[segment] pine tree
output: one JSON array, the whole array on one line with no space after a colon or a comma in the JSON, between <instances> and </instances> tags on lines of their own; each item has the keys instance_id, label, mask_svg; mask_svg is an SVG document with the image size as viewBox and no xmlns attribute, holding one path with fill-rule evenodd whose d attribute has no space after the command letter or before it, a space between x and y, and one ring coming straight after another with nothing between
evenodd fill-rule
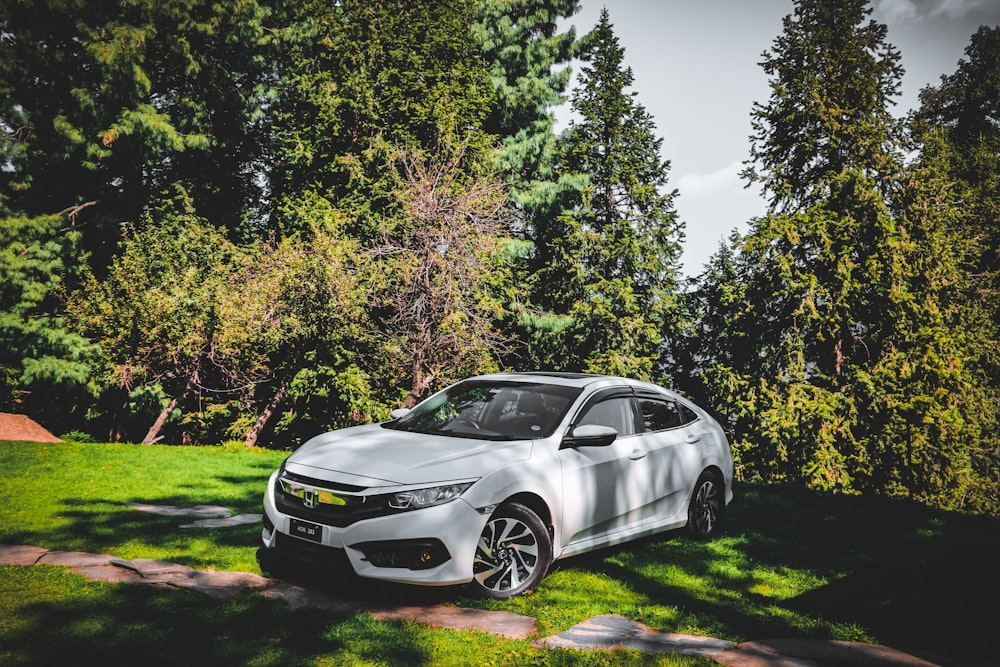
<instances>
[{"instance_id":1,"label":"pine tree","mask_svg":"<svg viewBox=\"0 0 1000 667\"><path fill-rule=\"evenodd\" d=\"M539 255L547 261L535 271L536 300L551 311L572 317L572 324L558 335L559 347L547 362L585 370L653 377L657 373L677 305L677 269L683 229L672 206L676 191L666 190L669 162L660 159L662 139L655 136L654 120L635 99L632 70L623 66L624 54L605 10L591 36L578 89L572 95L572 109L580 116L569 127L563 144L560 167L565 173L586 175L589 183L541 236Z\"/></svg>"},{"instance_id":2,"label":"pine tree","mask_svg":"<svg viewBox=\"0 0 1000 667\"><path fill-rule=\"evenodd\" d=\"M905 372L919 379L926 395L895 404L918 413L907 428L907 454L935 464L930 474L922 475L918 490L944 504L1000 513L1000 416L998 388L1000 369L996 351L1000 335L1000 115L1000 28L981 27L972 37L955 73L941 78L940 86L923 88L920 95L921 106L911 115L911 132L920 152L911 169L901 214L913 224L915 252L913 279L919 283L910 292L920 295L897 322L919 346L902 347L897 354L911 350Z\"/></svg>"},{"instance_id":3,"label":"pine tree","mask_svg":"<svg viewBox=\"0 0 1000 667\"><path fill-rule=\"evenodd\" d=\"M480 18L476 26L486 60L491 69L490 77L495 93L495 101L483 123L483 130L499 138L500 144L496 157L497 168L513 183L512 196L520 209L525 234L530 237L534 218L551 214L559 190L558 177L553 173L555 144L553 109L564 103L572 72L567 64L578 54L579 45L574 28L558 33L557 20L570 17L579 9L579 0L482 0L479 4Z\"/></svg>"},{"instance_id":4,"label":"pine tree","mask_svg":"<svg viewBox=\"0 0 1000 667\"><path fill-rule=\"evenodd\" d=\"M901 131L888 109L902 76L898 53L885 42L886 27L865 19L871 11L863 0L830 3L819 0L799 0L762 65L771 78L771 98L754 108L750 176L762 185L770 203L768 214L754 221L741 246L742 279L746 284L741 325L747 340L756 341L756 349L723 385L731 392L719 401L741 407L747 447L742 453L748 472L770 478L801 478L822 489L851 489L866 460L862 435L853 431L859 409L853 389L859 372L880 358L887 312L886 295L894 266L885 249L898 244L899 230L886 198L901 167Z\"/></svg>"},{"instance_id":5,"label":"pine tree","mask_svg":"<svg viewBox=\"0 0 1000 667\"><path fill-rule=\"evenodd\" d=\"M966 245L958 234L964 215L940 163L932 160L907 168L900 157L906 145L901 124L887 112L902 72L896 51L884 42L885 27L864 20L870 12L862 2L829 3L818 0L799 0L772 54L765 54L764 67L772 77L771 101L755 108L752 158L763 171L748 170L769 195L770 209L741 241L739 269L746 291L734 325L757 345L738 368L726 368L726 358L714 368L722 401L738 407L743 438L736 449L746 474L774 480L802 480L815 488L908 496L936 506L989 508L994 501L984 490L982 459L983 400L990 395L973 360L977 336L962 298L961 265Z\"/></svg>"},{"instance_id":6,"label":"pine tree","mask_svg":"<svg viewBox=\"0 0 1000 667\"><path fill-rule=\"evenodd\" d=\"M49 214L90 201L98 202L78 216L84 233L81 242L100 269L116 250L117 226L123 220L136 221L147 204L177 182L184 183L204 215L237 233L250 231L243 226L260 209L262 193L257 182L264 162L262 108L267 99L265 10L254 0L239 3L130 1L124 2L0 1L0 24L4 36L0 43L0 126L11 136L0 147L0 157L8 167L0 171L0 192L11 209L31 216Z\"/></svg>"},{"instance_id":7,"label":"pine tree","mask_svg":"<svg viewBox=\"0 0 1000 667\"><path fill-rule=\"evenodd\" d=\"M840 2L798 0L792 14L783 19L783 32L775 41L773 50L764 52L761 66L771 78L771 95L768 103L755 103L752 115L751 163L745 174L762 185L772 212L788 213L801 210L832 195L826 178L856 168L862 176L875 179L882 192L887 192L881 178L898 172L900 127L889 111L899 93L903 72L898 51L886 41L887 27L872 20L864 22L871 13L867 0L844 0Z\"/></svg>"},{"instance_id":8,"label":"pine tree","mask_svg":"<svg viewBox=\"0 0 1000 667\"><path fill-rule=\"evenodd\" d=\"M67 326L65 299L86 261L78 246L80 234L70 214L35 217L11 216L0 218L0 410L27 413L54 428L75 426L66 408L70 398L89 398L93 361L97 346Z\"/></svg>"}]
</instances>

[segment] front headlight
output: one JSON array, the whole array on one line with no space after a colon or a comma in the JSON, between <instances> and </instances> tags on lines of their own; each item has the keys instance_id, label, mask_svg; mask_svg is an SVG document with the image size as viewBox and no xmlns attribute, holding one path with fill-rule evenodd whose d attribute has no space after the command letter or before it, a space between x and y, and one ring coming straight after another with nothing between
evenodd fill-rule
<instances>
[{"instance_id":1,"label":"front headlight","mask_svg":"<svg viewBox=\"0 0 1000 667\"><path fill-rule=\"evenodd\" d=\"M457 498L471 486L474 482L463 482L400 492L390 495L387 503L392 509L408 510L419 509L444 504Z\"/></svg>"}]
</instances>

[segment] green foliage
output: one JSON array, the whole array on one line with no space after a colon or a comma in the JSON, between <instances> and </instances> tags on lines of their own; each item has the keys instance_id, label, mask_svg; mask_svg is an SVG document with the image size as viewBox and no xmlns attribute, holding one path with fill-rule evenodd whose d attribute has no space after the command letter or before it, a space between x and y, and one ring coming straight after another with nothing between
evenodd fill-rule
<instances>
[{"instance_id":1,"label":"green foliage","mask_svg":"<svg viewBox=\"0 0 1000 667\"><path fill-rule=\"evenodd\" d=\"M995 351L1000 334L1000 129L1000 29L980 27L954 73L924 91L905 127L889 110L903 76L898 54L864 0L798 0L761 64L771 83L770 98L754 105L747 179L763 189L771 208L718 252L699 279L682 286L676 276L683 233L652 118L636 101L632 77L607 12L582 40L567 26L579 0L449 0L435 3L361 2L0 0L0 407L43 417L61 431L108 440L229 441L284 447L320 430L386 417L389 409L463 375L507 367L556 368L634 375L676 385L724 415L740 434L736 452L745 478L801 481L820 489L907 496L941 507L1000 512L1000 368ZM554 108L566 101L575 58L582 62L580 84L570 97L576 119L562 136L553 135Z\"/></svg>"},{"instance_id":2,"label":"green foliage","mask_svg":"<svg viewBox=\"0 0 1000 667\"><path fill-rule=\"evenodd\" d=\"M555 196L561 188L559 175L554 173L556 141L553 131L554 121L553 109L564 103L572 72L567 65L578 53L579 47L574 28L559 34L557 24L560 18L570 18L579 9L579 0L481 0L478 4L478 19L474 28L490 71L490 79L496 98L482 124L484 131L499 138L500 146L495 157L497 169L512 181L512 199L520 206L526 223L532 225L536 216L551 214Z\"/></svg>"},{"instance_id":3,"label":"green foliage","mask_svg":"<svg viewBox=\"0 0 1000 667\"><path fill-rule=\"evenodd\" d=\"M542 366L625 374L648 378L664 373L657 365L663 351L663 340L671 336L678 291L676 275L683 232L672 205L676 191L665 191L669 163L660 159L662 139L655 137L653 119L628 91L634 80L630 69L622 67L624 55L605 9L588 42L580 87L572 96L572 107L581 117L572 123L563 140L560 169L586 177L588 185L566 203L562 214L538 226L533 302L541 309L571 318L560 339L551 331L540 330L536 335L557 340L537 343L537 348L552 350L539 360Z\"/></svg>"},{"instance_id":4,"label":"green foliage","mask_svg":"<svg viewBox=\"0 0 1000 667\"><path fill-rule=\"evenodd\" d=\"M846 0L834 4L820 0L796 0L792 14L783 19L783 33L776 38L773 49L764 53L763 69L771 78L771 97L767 103L755 103L752 117L751 162L760 166L759 173L752 164L745 174L763 185L773 210L788 212L805 207L830 195L824 187L827 177L846 169L860 169L865 176L874 178L895 173L899 158L900 123L891 116L890 105L899 93L903 72L898 51L886 41L887 27L867 18L872 12L867 0Z\"/></svg>"},{"instance_id":5,"label":"green foliage","mask_svg":"<svg viewBox=\"0 0 1000 667\"><path fill-rule=\"evenodd\" d=\"M90 391L91 367L95 346L88 340L66 327L64 301L68 285L72 285L85 261L77 246L80 234L64 215L34 217L10 216L0 219L0 409L7 411L26 411L40 417L55 396L65 399L72 398L74 392ZM46 416L53 417L59 414L48 412Z\"/></svg>"},{"instance_id":6,"label":"green foliage","mask_svg":"<svg viewBox=\"0 0 1000 667\"><path fill-rule=\"evenodd\" d=\"M218 230L196 216L189 195L178 186L176 195L147 212L140 226L124 225L121 255L114 260L104 281L91 280L75 298L75 321L80 330L102 342L108 385L130 391L138 385L159 386L166 392L160 415L143 440L153 441L174 408L209 382L217 360L214 338L220 326L219 307L221 291L237 251Z\"/></svg>"},{"instance_id":7,"label":"green foliage","mask_svg":"<svg viewBox=\"0 0 1000 667\"><path fill-rule=\"evenodd\" d=\"M282 94L275 108L274 125L276 149L284 158L272 172L272 197L276 206L312 190L336 202L339 209L350 214L352 233L366 245L376 242L383 215L393 215L393 174L387 167L387 146L435 151L442 145L469 141L481 151L488 150L488 137L478 131L493 95L477 44L467 37L476 17L474 0L406 4L349 0L341 3L311 3L289 7L291 28L282 36L283 57L290 66L282 72Z\"/></svg>"},{"instance_id":8,"label":"green foliage","mask_svg":"<svg viewBox=\"0 0 1000 667\"><path fill-rule=\"evenodd\" d=\"M198 0L164 3L153 0L100 2L42 0L27 2L4 0L0 5L0 24L4 25L3 56L0 60L0 124L11 140L0 144L0 158L14 167L0 172L0 191L13 208L37 216L85 201L99 201L80 218L89 222L82 243L104 264L113 249L103 242L121 220L136 220L147 203L171 183L184 182L205 215L229 229L241 226L245 214L261 204L258 174L264 155L262 111L269 94L263 83L270 66L266 51L265 11L257 1L215 3Z\"/></svg>"},{"instance_id":9,"label":"green foliage","mask_svg":"<svg viewBox=\"0 0 1000 667\"><path fill-rule=\"evenodd\" d=\"M735 239L736 261L721 253L691 303L704 309L709 298L723 298L726 312L703 309L703 329L722 330L723 342L749 351L728 351L702 337L687 354L705 373L700 388L735 421L740 439L735 451L747 479L798 480L818 489L906 496L937 506L996 513L996 462L986 462L996 450L995 436L994 391L980 360L990 333L988 300L971 297L963 264L969 257L970 241L961 234L969 212L956 199L966 193L948 183L947 164L930 153L904 172L898 157L906 146L886 104L898 88L898 55L884 41L885 27L863 21L868 12L860 2L830 4L801 0L763 65L773 79L771 101L756 107L753 158L765 169L761 175L749 170L771 195L771 211L753 222L747 236ZM792 63L817 63L804 69ZM857 70L856 61L871 65Z\"/></svg>"}]
</instances>

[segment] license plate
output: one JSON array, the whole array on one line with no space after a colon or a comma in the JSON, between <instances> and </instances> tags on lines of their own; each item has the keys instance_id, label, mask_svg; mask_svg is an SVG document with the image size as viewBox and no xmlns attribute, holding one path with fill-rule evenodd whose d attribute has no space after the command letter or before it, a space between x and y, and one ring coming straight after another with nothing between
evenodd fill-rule
<instances>
[{"instance_id":1,"label":"license plate","mask_svg":"<svg viewBox=\"0 0 1000 667\"><path fill-rule=\"evenodd\" d=\"M292 518L290 521L290 531L291 535L315 542L322 542L322 526Z\"/></svg>"}]
</instances>

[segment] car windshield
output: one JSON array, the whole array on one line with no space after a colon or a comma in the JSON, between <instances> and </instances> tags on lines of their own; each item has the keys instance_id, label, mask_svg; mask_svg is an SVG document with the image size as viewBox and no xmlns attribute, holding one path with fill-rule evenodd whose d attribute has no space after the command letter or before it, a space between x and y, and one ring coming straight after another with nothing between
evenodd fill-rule
<instances>
[{"instance_id":1,"label":"car windshield","mask_svg":"<svg viewBox=\"0 0 1000 667\"><path fill-rule=\"evenodd\" d=\"M541 383L521 382L494 382L479 380L468 380L456 384L429 398L398 419L385 423L384 427L398 430L492 440L511 440L548 437L555 430L580 392L580 388Z\"/></svg>"}]
</instances>

